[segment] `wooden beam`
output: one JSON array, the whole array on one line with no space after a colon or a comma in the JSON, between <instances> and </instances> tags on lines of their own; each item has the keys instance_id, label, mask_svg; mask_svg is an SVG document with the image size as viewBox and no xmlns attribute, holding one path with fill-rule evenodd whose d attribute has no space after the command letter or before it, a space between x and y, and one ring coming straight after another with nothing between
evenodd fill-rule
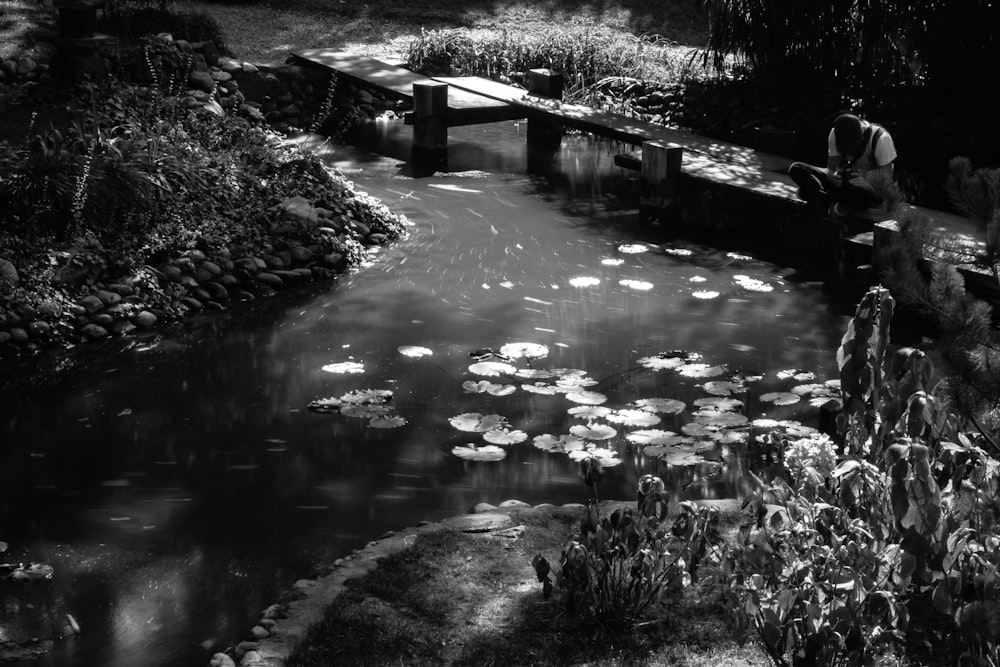
<instances>
[{"instance_id":1,"label":"wooden beam","mask_svg":"<svg viewBox=\"0 0 1000 667\"><path fill-rule=\"evenodd\" d=\"M534 96L561 102L563 93L564 77L562 73L558 73L546 68L528 70L528 93ZM564 133L562 123L554 120L550 117L535 116L528 119L527 132L527 141L532 144L558 145Z\"/></svg>"},{"instance_id":2,"label":"wooden beam","mask_svg":"<svg viewBox=\"0 0 1000 667\"><path fill-rule=\"evenodd\" d=\"M439 163L446 159L448 135L448 84L434 81L414 82L412 89L414 98L414 124L412 146L413 161L423 163L431 162Z\"/></svg>"}]
</instances>

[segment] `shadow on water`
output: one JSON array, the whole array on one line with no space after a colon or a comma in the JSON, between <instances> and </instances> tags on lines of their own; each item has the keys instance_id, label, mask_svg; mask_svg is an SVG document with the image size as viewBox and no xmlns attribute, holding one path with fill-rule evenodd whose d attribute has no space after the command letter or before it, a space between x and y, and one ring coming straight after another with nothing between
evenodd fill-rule
<instances>
[{"instance_id":1,"label":"shadow on water","mask_svg":"<svg viewBox=\"0 0 1000 667\"><path fill-rule=\"evenodd\" d=\"M454 129L450 172L415 178L408 166L408 130L389 127L377 153L338 147L321 151L361 188L411 220L408 238L373 255L365 267L335 280L199 318L156 334L62 355L38 356L4 374L0 400L0 537L11 545L5 561L43 561L56 569L52 580L5 597L0 610L0 641L57 633L70 612L84 631L78 638L56 642L34 665L204 665L211 653L241 640L260 612L315 563L332 560L390 530L459 513L482 501L579 502L587 495L574 462L523 443L507 446L505 460L485 464L453 457L452 448L483 440L448 423L463 412L498 413L529 436L566 433L575 420L562 396L469 394L464 388L472 351L518 341L547 345L550 354L531 366L585 370L613 408L643 397L673 398L690 404L703 394L704 379L639 368L636 359L669 350L689 350L730 371L765 375L780 369L811 369L823 380L836 372L832 358L846 319L815 283L797 282L789 270L748 257L664 238L638 226L627 193L629 175L612 165L617 146L572 136L550 158L545 172L529 174L521 125ZM638 476L649 471L665 476L678 498L741 496L748 461L740 445L722 445L712 454L726 464L674 466L642 454L621 436L604 442L624 460L602 482L603 497L630 498ZM367 428L367 420L308 411L309 402L362 389L392 390L391 410L408 422L398 429ZM324 365L358 363L364 373L325 373ZM774 418L808 418L801 408L767 409ZM432 355L414 359L399 353L401 346L426 346ZM737 276L751 276L772 291L743 290ZM676 415L656 427L677 430L689 417ZM759 390L787 389L788 383L765 377ZM765 408L750 401L753 418Z\"/></svg>"}]
</instances>

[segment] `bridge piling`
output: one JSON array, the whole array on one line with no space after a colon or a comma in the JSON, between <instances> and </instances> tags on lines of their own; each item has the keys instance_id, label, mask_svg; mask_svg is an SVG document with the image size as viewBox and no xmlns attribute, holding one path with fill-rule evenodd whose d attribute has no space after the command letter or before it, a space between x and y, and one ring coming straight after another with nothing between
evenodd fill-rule
<instances>
[{"instance_id":1,"label":"bridge piling","mask_svg":"<svg viewBox=\"0 0 1000 667\"><path fill-rule=\"evenodd\" d=\"M412 86L414 105L414 124L412 146L412 156L414 163L433 166L446 165L447 159L448 125L448 84L435 81L414 82Z\"/></svg>"}]
</instances>

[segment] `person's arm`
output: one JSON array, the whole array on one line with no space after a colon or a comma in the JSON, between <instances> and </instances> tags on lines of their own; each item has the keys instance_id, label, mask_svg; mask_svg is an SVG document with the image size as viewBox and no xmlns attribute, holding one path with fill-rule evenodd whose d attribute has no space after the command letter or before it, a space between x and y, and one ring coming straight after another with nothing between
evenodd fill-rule
<instances>
[{"instance_id":1,"label":"person's arm","mask_svg":"<svg viewBox=\"0 0 1000 667\"><path fill-rule=\"evenodd\" d=\"M829 155L828 158L827 169L830 175L835 175L839 168L841 163L841 159L842 159L840 155Z\"/></svg>"}]
</instances>

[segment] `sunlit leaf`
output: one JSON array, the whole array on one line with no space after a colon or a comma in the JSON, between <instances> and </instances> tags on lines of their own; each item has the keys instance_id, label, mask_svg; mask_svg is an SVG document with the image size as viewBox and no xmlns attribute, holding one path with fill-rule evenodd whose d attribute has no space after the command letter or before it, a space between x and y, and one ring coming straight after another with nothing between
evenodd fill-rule
<instances>
[{"instance_id":1,"label":"sunlit leaf","mask_svg":"<svg viewBox=\"0 0 1000 667\"><path fill-rule=\"evenodd\" d=\"M693 402L695 406L706 408L712 408L725 411L736 409L743 406L743 402L734 398L718 396L697 399Z\"/></svg>"},{"instance_id":2,"label":"sunlit leaf","mask_svg":"<svg viewBox=\"0 0 1000 667\"><path fill-rule=\"evenodd\" d=\"M695 283L699 283L706 282L707 278L704 277L699 275L695 275L688 278L689 282Z\"/></svg>"},{"instance_id":3,"label":"sunlit leaf","mask_svg":"<svg viewBox=\"0 0 1000 667\"><path fill-rule=\"evenodd\" d=\"M535 383L533 384L522 384L521 389L526 392L543 395L554 395L559 393L555 387L539 383Z\"/></svg>"},{"instance_id":4,"label":"sunlit leaf","mask_svg":"<svg viewBox=\"0 0 1000 667\"><path fill-rule=\"evenodd\" d=\"M654 286L652 282L630 279L619 279L619 285L639 291L650 291Z\"/></svg>"},{"instance_id":5,"label":"sunlit leaf","mask_svg":"<svg viewBox=\"0 0 1000 667\"><path fill-rule=\"evenodd\" d=\"M607 396L598 392L586 391L575 391L566 394L566 399L576 403L591 405L599 405L605 403L607 400Z\"/></svg>"},{"instance_id":6,"label":"sunlit leaf","mask_svg":"<svg viewBox=\"0 0 1000 667\"><path fill-rule=\"evenodd\" d=\"M705 300L709 300L717 298L720 296L720 292L712 290L702 290L698 291L692 292L691 296L698 299Z\"/></svg>"},{"instance_id":7,"label":"sunlit leaf","mask_svg":"<svg viewBox=\"0 0 1000 667\"><path fill-rule=\"evenodd\" d=\"M810 383L795 386L791 388L791 392L801 396L812 393L815 391L828 391L824 385L819 383Z\"/></svg>"},{"instance_id":8,"label":"sunlit leaf","mask_svg":"<svg viewBox=\"0 0 1000 667\"><path fill-rule=\"evenodd\" d=\"M620 258L602 258L601 263L602 265L613 266L618 266L624 263L624 260Z\"/></svg>"},{"instance_id":9,"label":"sunlit leaf","mask_svg":"<svg viewBox=\"0 0 1000 667\"><path fill-rule=\"evenodd\" d=\"M642 410L663 414L674 415L681 413L686 407L684 402L676 399L658 398L646 398L636 400L631 404Z\"/></svg>"},{"instance_id":10,"label":"sunlit leaf","mask_svg":"<svg viewBox=\"0 0 1000 667\"><path fill-rule=\"evenodd\" d=\"M734 275L733 278L734 282L740 287L749 291L766 292L773 291L773 286L758 279L743 275Z\"/></svg>"},{"instance_id":11,"label":"sunlit leaf","mask_svg":"<svg viewBox=\"0 0 1000 667\"><path fill-rule=\"evenodd\" d=\"M702 363L689 363L677 368L677 372L681 375L692 378L711 377L723 374L725 371L721 366L714 366Z\"/></svg>"},{"instance_id":12,"label":"sunlit leaf","mask_svg":"<svg viewBox=\"0 0 1000 667\"><path fill-rule=\"evenodd\" d=\"M577 461L589 458L597 459L604 468L614 467L622 463L621 459L617 457L617 452L606 448L593 447L588 449L571 451L568 455L572 460Z\"/></svg>"},{"instance_id":13,"label":"sunlit leaf","mask_svg":"<svg viewBox=\"0 0 1000 667\"><path fill-rule=\"evenodd\" d=\"M583 419L591 420L603 418L613 411L610 409L602 406L594 405L579 405L568 409L567 411L571 416Z\"/></svg>"},{"instance_id":14,"label":"sunlit leaf","mask_svg":"<svg viewBox=\"0 0 1000 667\"><path fill-rule=\"evenodd\" d=\"M488 431L483 434L484 440L493 444L500 445L507 445L520 443L526 441L528 437L524 431L518 430L511 430L507 428L500 428Z\"/></svg>"},{"instance_id":15,"label":"sunlit leaf","mask_svg":"<svg viewBox=\"0 0 1000 667\"><path fill-rule=\"evenodd\" d=\"M652 370L672 370L678 368L686 363L683 358L677 357L650 356L637 359L639 365Z\"/></svg>"},{"instance_id":16,"label":"sunlit leaf","mask_svg":"<svg viewBox=\"0 0 1000 667\"><path fill-rule=\"evenodd\" d=\"M389 406L378 404L348 404L343 406L340 411L342 415L353 418L368 419L383 416L392 411Z\"/></svg>"},{"instance_id":17,"label":"sunlit leaf","mask_svg":"<svg viewBox=\"0 0 1000 667\"><path fill-rule=\"evenodd\" d=\"M617 435L617 430L607 425L588 423L590 424L578 424L573 426L569 429L571 434L580 438L590 440L603 440L612 438Z\"/></svg>"},{"instance_id":18,"label":"sunlit leaf","mask_svg":"<svg viewBox=\"0 0 1000 667\"><path fill-rule=\"evenodd\" d=\"M485 380L479 381L468 380L463 382L461 386L464 392L472 394L479 393L485 393L486 389L494 383Z\"/></svg>"},{"instance_id":19,"label":"sunlit leaf","mask_svg":"<svg viewBox=\"0 0 1000 667\"><path fill-rule=\"evenodd\" d=\"M454 455L467 460L487 462L493 462L500 461L506 458L507 452L503 449L494 445L488 445L478 446L470 442L467 446L456 446L451 450Z\"/></svg>"},{"instance_id":20,"label":"sunlit leaf","mask_svg":"<svg viewBox=\"0 0 1000 667\"><path fill-rule=\"evenodd\" d=\"M670 255L686 257L691 256L695 253L692 250L684 248L663 248L663 252Z\"/></svg>"},{"instance_id":21,"label":"sunlit leaf","mask_svg":"<svg viewBox=\"0 0 1000 667\"><path fill-rule=\"evenodd\" d=\"M372 428L383 429L393 429L401 427L405 425L407 421L404 417L397 415L387 415L383 416L373 417L369 420L368 426Z\"/></svg>"},{"instance_id":22,"label":"sunlit leaf","mask_svg":"<svg viewBox=\"0 0 1000 667\"><path fill-rule=\"evenodd\" d=\"M815 379L815 374L809 371L803 371L796 369L785 369L787 370L778 371L776 374L779 379L786 380L790 378L800 382L808 382Z\"/></svg>"},{"instance_id":23,"label":"sunlit leaf","mask_svg":"<svg viewBox=\"0 0 1000 667\"><path fill-rule=\"evenodd\" d=\"M543 369L522 368L517 370L515 376L525 379L548 379L556 376L551 371Z\"/></svg>"},{"instance_id":24,"label":"sunlit leaf","mask_svg":"<svg viewBox=\"0 0 1000 667\"><path fill-rule=\"evenodd\" d=\"M676 445L657 445L649 447L643 449L643 455L657 458L672 466L688 466L697 465L705 462L704 457L700 453L696 452L693 446L685 444L680 444Z\"/></svg>"},{"instance_id":25,"label":"sunlit leaf","mask_svg":"<svg viewBox=\"0 0 1000 667\"><path fill-rule=\"evenodd\" d=\"M337 374L359 374L364 372L364 368L363 364L356 362L338 362L340 363L327 364L320 369L325 372Z\"/></svg>"},{"instance_id":26,"label":"sunlit leaf","mask_svg":"<svg viewBox=\"0 0 1000 667\"><path fill-rule=\"evenodd\" d=\"M754 259L750 256L733 252L727 252L726 256L737 261L751 261Z\"/></svg>"},{"instance_id":27,"label":"sunlit leaf","mask_svg":"<svg viewBox=\"0 0 1000 667\"><path fill-rule=\"evenodd\" d=\"M600 279L593 277L575 277L569 280L569 285L576 287L588 287L600 284Z\"/></svg>"},{"instance_id":28,"label":"sunlit leaf","mask_svg":"<svg viewBox=\"0 0 1000 667\"><path fill-rule=\"evenodd\" d=\"M734 393L740 393L745 391L745 386L740 383L728 381L710 381L701 386L708 393L717 396L728 396Z\"/></svg>"},{"instance_id":29,"label":"sunlit leaf","mask_svg":"<svg viewBox=\"0 0 1000 667\"><path fill-rule=\"evenodd\" d=\"M544 434L533 437L533 445L537 448L547 452L558 453L565 453L584 449L587 444L584 440L572 435L564 435L556 436L549 434Z\"/></svg>"},{"instance_id":30,"label":"sunlit leaf","mask_svg":"<svg viewBox=\"0 0 1000 667\"><path fill-rule=\"evenodd\" d=\"M580 377L574 376L572 377L564 377L557 380L555 386L566 391L572 391L599 384L597 380L587 377Z\"/></svg>"},{"instance_id":31,"label":"sunlit leaf","mask_svg":"<svg viewBox=\"0 0 1000 667\"><path fill-rule=\"evenodd\" d=\"M495 396L506 396L516 392L517 387L512 384L498 385L500 384L494 384L486 390L486 393Z\"/></svg>"},{"instance_id":32,"label":"sunlit leaf","mask_svg":"<svg viewBox=\"0 0 1000 667\"><path fill-rule=\"evenodd\" d=\"M500 350L501 354L512 359L524 358L531 359L536 359L543 358L549 354L549 348L545 345L526 342L516 342L503 345Z\"/></svg>"},{"instance_id":33,"label":"sunlit leaf","mask_svg":"<svg viewBox=\"0 0 1000 667\"><path fill-rule=\"evenodd\" d=\"M307 404L307 409L320 413L329 413L338 412L343 403L339 398L331 397L317 399Z\"/></svg>"},{"instance_id":34,"label":"sunlit leaf","mask_svg":"<svg viewBox=\"0 0 1000 667\"><path fill-rule=\"evenodd\" d=\"M623 244L618 246L618 251L625 254L634 254L643 253L649 251L649 247L643 244Z\"/></svg>"},{"instance_id":35,"label":"sunlit leaf","mask_svg":"<svg viewBox=\"0 0 1000 667\"><path fill-rule=\"evenodd\" d=\"M449 423L456 429L467 432L479 432L484 433L488 431L507 427L506 418L497 414L484 415L480 413L464 413L449 419Z\"/></svg>"},{"instance_id":36,"label":"sunlit leaf","mask_svg":"<svg viewBox=\"0 0 1000 667\"><path fill-rule=\"evenodd\" d=\"M662 420L659 416L649 411L640 409L623 409L610 412L607 416L608 421L629 426L653 426L660 423Z\"/></svg>"},{"instance_id":37,"label":"sunlit leaf","mask_svg":"<svg viewBox=\"0 0 1000 667\"><path fill-rule=\"evenodd\" d=\"M587 372L581 369L567 368L556 368L548 370L552 375L564 380L570 380L574 378L584 378L587 376Z\"/></svg>"},{"instance_id":38,"label":"sunlit leaf","mask_svg":"<svg viewBox=\"0 0 1000 667\"><path fill-rule=\"evenodd\" d=\"M670 445L682 442L686 442L690 440L672 431L656 429L648 429L644 430L638 430L624 436L627 440L641 446L662 445Z\"/></svg>"},{"instance_id":39,"label":"sunlit leaf","mask_svg":"<svg viewBox=\"0 0 1000 667\"><path fill-rule=\"evenodd\" d=\"M349 404L381 404L387 402L392 398L393 394L392 390L376 389L364 389L362 390L355 390L342 395L339 400Z\"/></svg>"},{"instance_id":40,"label":"sunlit leaf","mask_svg":"<svg viewBox=\"0 0 1000 667\"><path fill-rule=\"evenodd\" d=\"M744 414L709 409L705 409L695 413L694 417L696 422L709 426L730 427L741 426L748 423L748 419Z\"/></svg>"},{"instance_id":41,"label":"sunlit leaf","mask_svg":"<svg viewBox=\"0 0 1000 667\"><path fill-rule=\"evenodd\" d=\"M488 377L494 377L502 375L514 375L518 369L514 366L507 363L496 361L482 361L472 364L468 368L469 372L478 375Z\"/></svg>"},{"instance_id":42,"label":"sunlit leaf","mask_svg":"<svg viewBox=\"0 0 1000 667\"><path fill-rule=\"evenodd\" d=\"M791 405L800 401L800 396L791 392L769 392L759 396L759 401L773 403L779 406Z\"/></svg>"},{"instance_id":43,"label":"sunlit leaf","mask_svg":"<svg viewBox=\"0 0 1000 667\"><path fill-rule=\"evenodd\" d=\"M694 437L709 437L718 431L720 427L715 427L705 424L697 422L692 422L682 426L681 429L682 433Z\"/></svg>"},{"instance_id":44,"label":"sunlit leaf","mask_svg":"<svg viewBox=\"0 0 1000 667\"><path fill-rule=\"evenodd\" d=\"M432 355L434 353L429 348L418 346L400 346L396 350L404 356L415 358Z\"/></svg>"}]
</instances>

